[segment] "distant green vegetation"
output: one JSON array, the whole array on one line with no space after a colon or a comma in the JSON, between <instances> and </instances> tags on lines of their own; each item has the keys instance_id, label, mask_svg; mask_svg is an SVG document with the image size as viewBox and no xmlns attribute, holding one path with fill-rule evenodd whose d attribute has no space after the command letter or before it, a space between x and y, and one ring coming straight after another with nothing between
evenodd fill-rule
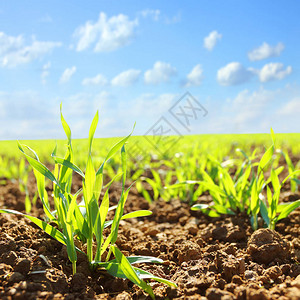
<instances>
[{"instance_id":1,"label":"distant green vegetation","mask_svg":"<svg viewBox=\"0 0 300 300\"><path fill-rule=\"evenodd\" d=\"M135 185L139 193L149 202L161 199L168 201L172 199L179 199L192 205L198 203L196 207L211 216L235 213L239 211L245 211L251 216L256 229L257 216L261 215L269 228L273 229L284 206L278 205L280 191L287 180L292 192L297 192L300 182L297 171L300 167L300 133L294 134L276 134L276 143L271 139L269 134L228 134L192 135L180 137L171 137L133 136L125 144L127 155L127 181L131 182L136 181ZM27 177L26 173L31 170L29 166L25 164L15 141L2 141L0 149L0 175L4 184L6 179L18 179L21 190L26 192L26 207L29 212L31 205L30 201L35 203L36 199L30 199L26 187ZM21 141L38 152L39 159L51 168L54 161L50 155L57 145L57 156L62 157L68 142L63 140ZM101 165L110 149L121 138L103 138L93 140L93 164L96 169ZM88 139L72 140L73 150L73 163L84 171L89 147ZM110 158L106 163L106 168L102 171L106 182L112 179L118 172L122 171L121 157L116 155ZM267 162L262 171L257 170L261 157L271 147ZM213 201L210 205L201 202L201 195L206 191L210 193ZM151 143L156 140L156 145Z\"/></svg>"},{"instance_id":2,"label":"distant green vegetation","mask_svg":"<svg viewBox=\"0 0 300 300\"><path fill-rule=\"evenodd\" d=\"M153 156L158 160L164 159L168 160L173 158L176 153L181 153L189 154L192 150L195 155L205 152L220 158L230 155L234 155L234 148L242 148L248 156L252 153L251 149L257 148L258 152L262 151L271 144L269 134L204 134L200 135L190 135L184 136L176 143L170 147L166 147L161 143L156 144L159 151L142 136L132 136L126 145L129 150L137 144L142 148L141 155L147 161L148 157ZM29 146L34 149L38 149L38 153L41 160L52 161L49 155L57 143L58 154L62 155L64 151L65 140L22 140L21 142ZM276 134L277 146L282 149L289 150L291 154L295 155L300 153L300 133L290 133L288 134ZM103 159L108 150L120 139L116 137L114 138L94 138L94 153L97 161ZM22 156L18 149L16 141L0 141L0 156L11 159L19 160ZM78 162L86 155L88 146L88 139L74 139L73 144L74 152L79 155Z\"/></svg>"}]
</instances>

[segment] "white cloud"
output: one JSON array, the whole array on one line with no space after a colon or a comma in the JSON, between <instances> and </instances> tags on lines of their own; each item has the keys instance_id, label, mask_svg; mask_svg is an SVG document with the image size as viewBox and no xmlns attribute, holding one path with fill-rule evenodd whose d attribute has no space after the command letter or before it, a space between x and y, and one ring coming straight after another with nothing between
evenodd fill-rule
<instances>
[{"instance_id":1,"label":"white cloud","mask_svg":"<svg viewBox=\"0 0 300 300\"><path fill-rule=\"evenodd\" d=\"M13 92L6 92L0 91L0 139L16 139L20 140L25 139L31 140L36 139L65 139L66 137L61 126L59 107L61 102L63 103L62 108L63 114L71 129L73 138L86 138L88 135L90 124L98 108L100 116L99 129L110 122L107 120L106 109L107 105L113 99L112 95L105 91L98 93L79 93L64 97L49 98L45 98L36 91L26 90ZM106 126L105 130L96 131L109 135L111 134L110 127ZM113 108L110 115L110 119L114 119L115 108ZM123 130L117 124L115 130ZM55 145L55 141L53 141L53 148Z\"/></svg>"},{"instance_id":2,"label":"white cloud","mask_svg":"<svg viewBox=\"0 0 300 300\"><path fill-rule=\"evenodd\" d=\"M108 84L108 80L101 74L100 74L96 75L97 76L91 78L87 78L83 79L82 84L82 85L87 86L93 85L104 86Z\"/></svg>"},{"instance_id":3,"label":"white cloud","mask_svg":"<svg viewBox=\"0 0 300 300\"><path fill-rule=\"evenodd\" d=\"M142 11L140 11L137 13L138 17L146 18L150 18L154 21L156 22L158 21L162 21L166 24L174 24L180 22L181 18L181 13L179 12L175 15L171 16L163 15L159 9L146 9Z\"/></svg>"},{"instance_id":4,"label":"white cloud","mask_svg":"<svg viewBox=\"0 0 300 300\"><path fill-rule=\"evenodd\" d=\"M130 43L134 35L134 31L138 24L138 19L130 20L128 16L121 14L108 18L104 12L101 12L97 21L96 22L88 21L86 23L75 30L74 35L78 40L76 48L77 51L81 51L85 50L94 44L94 52L110 52L127 45Z\"/></svg>"},{"instance_id":5,"label":"white cloud","mask_svg":"<svg viewBox=\"0 0 300 300\"><path fill-rule=\"evenodd\" d=\"M103 110L103 109L112 97L112 95L106 91L101 92L96 94L84 92L77 93L69 96L63 99L64 107L65 114L71 118L76 118L73 120L76 120L78 116L87 119L91 117L95 112L96 114L97 109Z\"/></svg>"},{"instance_id":6,"label":"white cloud","mask_svg":"<svg viewBox=\"0 0 300 300\"><path fill-rule=\"evenodd\" d=\"M7 35L3 32L0 32L0 56L3 56L8 53L17 51L19 49L23 46L24 42L24 38L20 35L16 37Z\"/></svg>"},{"instance_id":7,"label":"white cloud","mask_svg":"<svg viewBox=\"0 0 300 300\"><path fill-rule=\"evenodd\" d=\"M155 123L159 117L164 115L171 107L179 97L179 95L168 93L160 94L144 93L132 99L122 99L119 103L118 107L114 108L114 110L111 115L114 120L115 124L119 123L118 128L127 128L124 132L124 134L130 130L132 125L135 120L136 122L136 127L133 134L140 135L144 135Z\"/></svg>"},{"instance_id":8,"label":"white cloud","mask_svg":"<svg viewBox=\"0 0 300 300\"><path fill-rule=\"evenodd\" d=\"M38 41L33 38L31 44L25 46L25 39L20 35L15 37L7 35L0 31L0 66L5 67L15 67L21 64L25 64L42 57L46 54L50 53L54 48L62 46L60 42L42 42Z\"/></svg>"},{"instance_id":9,"label":"white cloud","mask_svg":"<svg viewBox=\"0 0 300 300\"><path fill-rule=\"evenodd\" d=\"M239 62L233 62L228 64L224 67L218 70L217 75L217 79L220 84L225 86L236 85L249 81L255 74L261 82L266 82L276 80L282 80L292 72L292 67L290 66L284 68L284 65L280 63L270 63L263 66L262 69L246 68Z\"/></svg>"},{"instance_id":10,"label":"white cloud","mask_svg":"<svg viewBox=\"0 0 300 300\"><path fill-rule=\"evenodd\" d=\"M234 121L240 123L245 123L255 118L263 113L263 109L268 102L271 102L274 96L274 92L270 91L260 88L259 90L251 92L247 89L242 91L233 99L232 104L232 108L235 110L236 114Z\"/></svg>"},{"instance_id":11,"label":"white cloud","mask_svg":"<svg viewBox=\"0 0 300 300\"><path fill-rule=\"evenodd\" d=\"M172 67L170 64L163 62L157 61L154 65L152 69L146 71L144 75L144 79L146 84L157 84L169 81L170 77L171 77L177 74L176 68Z\"/></svg>"},{"instance_id":12,"label":"white cloud","mask_svg":"<svg viewBox=\"0 0 300 300\"><path fill-rule=\"evenodd\" d=\"M281 63L271 63L264 65L262 69L258 71L259 80L262 82L266 82L276 80L281 80L285 78L287 76L292 73L292 68L293 67L289 66L285 68L284 69L284 65Z\"/></svg>"},{"instance_id":13,"label":"white cloud","mask_svg":"<svg viewBox=\"0 0 300 300\"><path fill-rule=\"evenodd\" d=\"M70 68L66 68L62 74L60 78L60 83L65 83L69 81L76 71L76 66L74 66Z\"/></svg>"},{"instance_id":14,"label":"white cloud","mask_svg":"<svg viewBox=\"0 0 300 300\"><path fill-rule=\"evenodd\" d=\"M122 72L112 79L111 84L114 86L129 86L133 84L137 81L139 77L141 72L140 70L130 69L129 70Z\"/></svg>"},{"instance_id":15,"label":"white cloud","mask_svg":"<svg viewBox=\"0 0 300 300\"><path fill-rule=\"evenodd\" d=\"M285 47L283 43L279 43L275 46L271 46L267 43L265 42L259 47L254 49L248 53L248 56L249 60L254 61L262 60L267 58L279 56L284 49Z\"/></svg>"},{"instance_id":16,"label":"white cloud","mask_svg":"<svg viewBox=\"0 0 300 300\"><path fill-rule=\"evenodd\" d=\"M51 63L49 62L45 64L44 64L42 68L41 79L43 84L46 84L46 79L49 75L49 70L51 66Z\"/></svg>"},{"instance_id":17,"label":"white cloud","mask_svg":"<svg viewBox=\"0 0 300 300\"><path fill-rule=\"evenodd\" d=\"M193 86L200 86L202 82L203 78L203 70L201 65L199 64L197 64L191 71L187 76L186 84L185 85L186 87Z\"/></svg>"},{"instance_id":18,"label":"white cloud","mask_svg":"<svg viewBox=\"0 0 300 300\"><path fill-rule=\"evenodd\" d=\"M220 84L225 86L236 85L241 84L250 80L254 73L252 69L246 69L241 63L237 62L233 62L228 64L224 67L218 70L217 75L217 79L219 83Z\"/></svg>"},{"instance_id":19,"label":"white cloud","mask_svg":"<svg viewBox=\"0 0 300 300\"><path fill-rule=\"evenodd\" d=\"M212 31L208 36L204 38L204 46L207 50L212 51L215 46L218 40L220 40L222 38L222 34L221 34L216 31Z\"/></svg>"},{"instance_id":20,"label":"white cloud","mask_svg":"<svg viewBox=\"0 0 300 300\"><path fill-rule=\"evenodd\" d=\"M151 17L154 21L158 21L161 13L159 9L146 9L144 10L139 12L138 14L145 18L147 17Z\"/></svg>"},{"instance_id":21,"label":"white cloud","mask_svg":"<svg viewBox=\"0 0 300 300\"><path fill-rule=\"evenodd\" d=\"M65 117L68 122L73 133L75 138L84 138L88 136L89 130L93 117L98 109L99 113L99 121L96 132L96 136L103 135L107 137L111 136L113 129L117 131L123 130L117 122L114 124L116 127L112 129L110 125L116 118L116 113L118 113L116 105L112 105L112 109L109 109L110 104L115 97L110 93L106 91L102 91L96 94L87 92L83 92L71 95L63 99L63 110ZM61 101L61 97L57 100ZM126 133L128 134L128 130Z\"/></svg>"},{"instance_id":22,"label":"white cloud","mask_svg":"<svg viewBox=\"0 0 300 300\"><path fill-rule=\"evenodd\" d=\"M99 126L96 132L97 136L119 136L126 135L131 131L134 121L138 121L134 133L144 135L154 124L162 116L179 100L181 95L168 93L162 94L141 94L134 98L129 95L124 94L116 96L104 91L98 94L88 92L84 92L64 97L57 97L53 99L45 99L37 92L27 90L15 92L0 92L0 139L32 139L41 138L66 139L59 118L59 103L63 101L63 112L75 138L87 137L91 121L97 109L99 109L100 117ZM262 87L257 90L242 90L236 96L229 99L199 100L210 113L204 118L199 120L193 124L190 134L203 133L240 133L269 132L271 126L277 132L299 132L300 97L299 85L288 85L283 88L274 90L267 90Z\"/></svg>"},{"instance_id":23,"label":"white cloud","mask_svg":"<svg viewBox=\"0 0 300 300\"><path fill-rule=\"evenodd\" d=\"M299 118L300 112L300 97L296 97L288 102L282 107L278 110L278 114L280 115L287 116L297 116L297 118ZM299 130L299 127L298 128Z\"/></svg>"},{"instance_id":24,"label":"white cloud","mask_svg":"<svg viewBox=\"0 0 300 300\"><path fill-rule=\"evenodd\" d=\"M234 127L234 131L243 131L252 130L253 127L259 127L259 124L266 115L268 105L274 103L274 99L279 95L280 91L278 90L276 91L268 90L261 88L252 92L248 90L244 90L239 93L231 102L230 109L232 109L233 116L231 117L231 121ZM266 129L269 130L269 128Z\"/></svg>"},{"instance_id":25,"label":"white cloud","mask_svg":"<svg viewBox=\"0 0 300 300\"><path fill-rule=\"evenodd\" d=\"M143 94L133 100L133 104L132 107L134 107L134 114L137 116L151 116L156 115L159 113L163 114L164 113L170 108L173 102L177 99L178 95L170 93L166 93L158 95L150 94Z\"/></svg>"},{"instance_id":26,"label":"white cloud","mask_svg":"<svg viewBox=\"0 0 300 300\"><path fill-rule=\"evenodd\" d=\"M59 122L59 104L57 104L55 113L49 102L44 100L40 94L31 90L22 90L24 91L6 92L0 91L1 114L0 123L0 139L22 139L55 138L54 132L57 132L61 130L61 126Z\"/></svg>"},{"instance_id":27,"label":"white cloud","mask_svg":"<svg viewBox=\"0 0 300 300\"><path fill-rule=\"evenodd\" d=\"M178 13L174 15L171 17L166 16L164 19L164 22L169 25L172 24L173 24L177 23L181 21L181 14L179 11Z\"/></svg>"},{"instance_id":28,"label":"white cloud","mask_svg":"<svg viewBox=\"0 0 300 300\"><path fill-rule=\"evenodd\" d=\"M289 91L286 89L268 90L261 87L258 89L253 91L245 89L237 93L237 95L231 98L225 98L224 96L223 103L218 99L207 104L205 106L209 112L206 122L198 129L205 133L244 133L269 132L270 127L276 128L274 120L274 112L280 98L288 98Z\"/></svg>"},{"instance_id":29,"label":"white cloud","mask_svg":"<svg viewBox=\"0 0 300 300\"><path fill-rule=\"evenodd\" d=\"M298 132L300 127L299 117L300 91L298 85L287 85L284 87L273 90L262 87L256 90L251 90L245 89L241 91L234 97L227 99L224 98L223 103L219 101L217 106L214 100L210 104L205 104L209 112L205 125L205 129L210 132L227 133L249 133L270 132L271 126L275 132Z\"/></svg>"}]
</instances>

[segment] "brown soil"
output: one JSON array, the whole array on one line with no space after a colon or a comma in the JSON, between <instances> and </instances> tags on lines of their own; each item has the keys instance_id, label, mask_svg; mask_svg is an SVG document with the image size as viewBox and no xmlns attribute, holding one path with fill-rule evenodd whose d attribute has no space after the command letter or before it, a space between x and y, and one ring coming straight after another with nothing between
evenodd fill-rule
<instances>
[{"instance_id":1,"label":"brown soil","mask_svg":"<svg viewBox=\"0 0 300 300\"><path fill-rule=\"evenodd\" d=\"M261 229L253 233L247 216L242 214L211 219L199 212L192 212L187 204L174 200L168 203L161 201L149 205L133 188L127 201L125 212L141 209L149 209L153 211L153 215L149 217L122 221L117 245L125 255L149 255L161 258L166 262L160 265L140 265L143 269L148 270L157 275L173 281L179 286L177 290L155 282L151 283L157 299L200 299L221 300L238 299L256 300L273 299L300 299L300 209L296 210L287 218L278 223L275 231ZM116 279L105 273L98 271L91 273L85 256L78 254L77 274L73 276L65 248L23 217L0 213L0 299L116 299L121 300L150 298L128 280ZM20 192L16 183L7 181L7 185L0 186L0 207L4 207L24 211L24 195ZM110 194L112 204L116 203L120 194L120 187L116 183ZM300 198L300 194L285 192L281 201L295 200ZM40 203L31 213L42 219L43 213ZM30 190L32 194L36 190L32 179L32 186Z\"/></svg>"}]
</instances>

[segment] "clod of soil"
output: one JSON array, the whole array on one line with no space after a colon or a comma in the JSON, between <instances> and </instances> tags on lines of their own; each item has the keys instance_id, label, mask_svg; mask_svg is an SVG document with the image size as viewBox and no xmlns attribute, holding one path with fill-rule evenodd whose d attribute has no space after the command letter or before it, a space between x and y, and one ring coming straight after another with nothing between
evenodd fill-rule
<instances>
[{"instance_id":1,"label":"clod of soil","mask_svg":"<svg viewBox=\"0 0 300 300\"><path fill-rule=\"evenodd\" d=\"M16 265L14 269L15 272L18 272L25 275L29 272L30 268L31 262L30 260L25 258L25 259L20 260Z\"/></svg>"},{"instance_id":2,"label":"clod of soil","mask_svg":"<svg viewBox=\"0 0 300 300\"><path fill-rule=\"evenodd\" d=\"M287 258L290 254L290 249L289 245L283 238L280 234L275 231L268 229L259 229L253 233L248 242L248 246L247 250L253 260L258 263L264 264L268 264L276 260L283 260Z\"/></svg>"}]
</instances>

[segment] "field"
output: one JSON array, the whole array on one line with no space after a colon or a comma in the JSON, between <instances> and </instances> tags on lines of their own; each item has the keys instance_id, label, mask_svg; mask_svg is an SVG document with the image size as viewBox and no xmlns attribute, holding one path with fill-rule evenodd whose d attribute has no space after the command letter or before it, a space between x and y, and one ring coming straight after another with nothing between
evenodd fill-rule
<instances>
[{"instance_id":1,"label":"field","mask_svg":"<svg viewBox=\"0 0 300 300\"><path fill-rule=\"evenodd\" d=\"M300 134L197 135L183 137L171 146L163 137L154 146L143 137L92 139L96 123L91 128L89 139L71 141L66 123L64 127L68 141L22 141L19 147L15 141L0 142L0 226L0 299L125 299L222 299L300 299L300 195L299 191L300 147ZM24 144L35 150L39 158L29 149ZM43 220L26 217L22 213Z\"/></svg>"}]
</instances>

